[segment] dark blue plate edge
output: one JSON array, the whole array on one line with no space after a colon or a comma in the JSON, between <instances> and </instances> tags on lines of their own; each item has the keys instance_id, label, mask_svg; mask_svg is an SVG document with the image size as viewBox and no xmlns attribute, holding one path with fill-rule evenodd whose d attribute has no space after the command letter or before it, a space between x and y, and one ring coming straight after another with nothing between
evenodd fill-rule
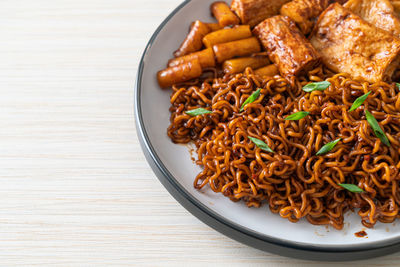
<instances>
[{"instance_id":1,"label":"dark blue plate edge","mask_svg":"<svg viewBox=\"0 0 400 267\"><path fill-rule=\"evenodd\" d=\"M206 224L223 234L237 241L260 250L288 257L307 260L324 261L349 261L367 259L382 256L396 252L400 250L400 242L393 244L374 247L370 246L366 246L362 248L358 246L340 247L318 247L303 245L258 234L239 225L231 222L209 209L190 195L177 181L170 173L160 160L155 151L146 132L142 115L140 96L142 77L145 61L145 57L159 33L167 22L179 11L193 0L186 0L174 9L155 31L147 44L140 61L137 73L134 94L134 107L136 127L138 138L145 157L156 176L172 196L186 209L192 214Z\"/></svg>"}]
</instances>

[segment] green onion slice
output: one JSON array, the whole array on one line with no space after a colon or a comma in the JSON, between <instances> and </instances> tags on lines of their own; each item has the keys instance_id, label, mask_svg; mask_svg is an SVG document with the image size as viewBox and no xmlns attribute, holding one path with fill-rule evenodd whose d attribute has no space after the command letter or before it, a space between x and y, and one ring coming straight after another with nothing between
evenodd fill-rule
<instances>
[{"instance_id":1,"label":"green onion slice","mask_svg":"<svg viewBox=\"0 0 400 267\"><path fill-rule=\"evenodd\" d=\"M372 128L376 137L378 137L382 142L384 144L387 146L390 146L390 143L386 135L381 128L378 123L374 116L367 110L365 110L366 118L368 122Z\"/></svg>"},{"instance_id":2,"label":"green onion slice","mask_svg":"<svg viewBox=\"0 0 400 267\"><path fill-rule=\"evenodd\" d=\"M308 92L312 92L317 90L319 91L323 91L328 88L331 84L331 83L327 81L323 81L321 82L315 82L308 84L307 85L303 87L303 91Z\"/></svg>"},{"instance_id":3,"label":"green onion slice","mask_svg":"<svg viewBox=\"0 0 400 267\"><path fill-rule=\"evenodd\" d=\"M350 184L337 184L340 186L353 193L363 193L364 191L364 190L357 186L358 185Z\"/></svg>"},{"instance_id":4,"label":"green onion slice","mask_svg":"<svg viewBox=\"0 0 400 267\"><path fill-rule=\"evenodd\" d=\"M196 116L205 114L209 114L213 112L208 110L207 110L203 108L198 108L193 110L187 111L185 113L191 116Z\"/></svg>"},{"instance_id":5,"label":"green onion slice","mask_svg":"<svg viewBox=\"0 0 400 267\"><path fill-rule=\"evenodd\" d=\"M259 89L257 90L251 95L250 95L242 105L240 109L240 113L241 112L245 109L244 108L246 105L251 103L258 99L259 95L260 97L261 89Z\"/></svg>"},{"instance_id":6,"label":"green onion slice","mask_svg":"<svg viewBox=\"0 0 400 267\"><path fill-rule=\"evenodd\" d=\"M364 95L357 98L354 102L349 111L350 111L350 112L355 110L362 105L367 98L370 94L372 91L367 92L369 93L364 94Z\"/></svg>"},{"instance_id":7,"label":"green onion slice","mask_svg":"<svg viewBox=\"0 0 400 267\"><path fill-rule=\"evenodd\" d=\"M305 117L311 113L304 111L299 111L301 112L297 112L290 115L285 118L285 120L300 120L304 118Z\"/></svg>"},{"instance_id":8,"label":"green onion slice","mask_svg":"<svg viewBox=\"0 0 400 267\"><path fill-rule=\"evenodd\" d=\"M252 137L248 136L249 139L258 147L265 151L269 152L274 153L274 152L266 143L259 139Z\"/></svg>"},{"instance_id":9,"label":"green onion slice","mask_svg":"<svg viewBox=\"0 0 400 267\"><path fill-rule=\"evenodd\" d=\"M341 141L341 138L338 139L332 142L330 142L323 146L316 154L318 156L323 155L329 152L336 146L339 141Z\"/></svg>"}]
</instances>

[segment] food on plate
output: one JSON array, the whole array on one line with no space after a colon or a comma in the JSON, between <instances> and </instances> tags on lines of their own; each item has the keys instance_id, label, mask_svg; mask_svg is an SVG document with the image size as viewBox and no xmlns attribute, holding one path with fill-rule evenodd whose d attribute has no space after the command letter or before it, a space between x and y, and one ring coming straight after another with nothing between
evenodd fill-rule
<instances>
[{"instance_id":1,"label":"food on plate","mask_svg":"<svg viewBox=\"0 0 400 267\"><path fill-rule=\"evenodd\" d=\"M353 79L358 80L364 80L372 83L382 81L389 81L399 64L400 43L400 39L383 30L372 25L339 4L333 4L321 14L310 39L312 44L320 54L325 65L336 72L344 72L350 74Z\"/></svg>"},{"instance_id":2,"label":"food on plate","mask_svg":"<svg viewBox=\"0 0 400 267\"><path fill-rule=\"evenodd\" d=\"M253 32L261 42L268 53L271 60L278 68L281 73L285 76L296 76L306 71L310 70L320 62L320 56L315 49L299 30L296 26L294 22L287 17L279 15L266 19L255 27Z\"/></svg>"},{"instance_id":3,"label":"food on plate","mask_svg":"<svg viewBox=\"0 0 400 267\"><path fill-rule=\"evenodd\" d=\"M233 41L252 37L252 34L249 26L247 25L239 25L241 26L236 26L231 28L227 28L212 32L203 37L203 42L206 47L211 47L216 44L229 42Z\"/></svg>"},{"instance_id":4,"label":"food on plate","mask_svg":"<svg viewBox=\"0 0 400 267\"><path fill-rule=\"evenodd\" d=\"M168 67L171 67L179 65L184 63L189 62L197 58L202 68L213 67L215 67L216 64L214 54L212 48L206 48L208 49L201 50L197 52L194 52L190 54L184 56L171 59L168 62Z\"/></svg>"},{"instance_id":5,"label":"food on plate","mask_svg":"<svg viewBox=\"0 0 400 267\"><path fill-rule=\"evenodd\" d=\"M226 60L236 57L247 56L261 51L261 47L259 41L255 36L250 38L244 39L230 42L217 44L213 46L213 50L218 63L222 63Z\"/></svg>"},{"instance_id":6,"label":"food on plate","mask_svg":"<svg viewBox=\"0 0 400 267\"><path fill-rule=\"evenodd\" d=\"M223 28L223 27L220 26L219 23L205 23L209 28L211 31L211 32L219 30Z\"/></svg>"},{"instance_id":7,"label":"food on plate","mask_svg":"<svg viewBox=\"0 0 400 267\"><path fill-rule=\"evenodd\" d=\"M398 17L393 6L397 1L329 1L307 0L280 1L264 0L232 0L230 12L226 11L229 4L218 2L211 7L220 27L209 27L211 22L195 22L187 38L197 44L169 61L165 69L158 72L157 78L161 88L172 88L169 126L166 133L175 144L194 143L197 154L196 164L202 168L194 179L194 187L200 190L210 189L227 197L233 201L241 201L249 207L269 206L269 210L294 223L304 218L314 225L330 225L337 229L343 229L345 213L356 211L365 227L372 227L378 222L389 223L399 218L400 196L400 109L400 68L399 64L400 40L392 24L381 25L383 21L393 21ZM240 18L241 24L223 23L223 16L231 12ZM196 23L206 31L193 30Z\"/></svg>"},{"instance_id":8,"label":"food on plate","mask_svg":"<svg viewBox=\"0 0 400 267\"><path fill-rule=\"evenodd\" d=\"M249 67L253 69L261 68L269 63L268 57L265 55L259 55L255 54L254 56L248 57L236 58L228 60L227 60L223 63L222 68L223 69L225 73L229 73L230 74L242 72L247 68Z\"/></svg>"},{"instance_id":9,"label":"food on plate","mask_svg":"<svg viewBox=\"0 0 400 267\"><path fill-rule=\"evenodd\" d=\"M214 16L218 21L219 25L223 27L227 26L238 25L240 22L239 18L234 14L226 3L222 1L217 1L219 2L214 2L211 6L211 11Z\"/></svg>"},{"instance_id":10,"label":"food on plate","mask_svg":"<svg viewBox=\"0 0 400 267\"><path fill-rule=\"evenodd\" d=\"M294 0L287 3L281 7L280 12L281 15L287 16L295 22L301 30L303 34L309 34L314 26L315 18L319 16L321 12L327 8L329 4L329 0Z\"/></svg>"},{"instance_id":11,"label":"food on plate","mask_svg":"<svg viewBox=\"0 0 400 267\"><path fill-rule=\"evenodd\" d=\"M343 6L354 13L359 16L366 21L377 27L387 31L393 35L400 37L400 19L396 13L395 13L393 5L391 4L389 0L350 0Z\"/></svg>"},{"instance_id":12,"label":"food on plate","mask_svg":"<svg viewBox=\"0 0 400 267\"><path fill-rule=\"evenodd\" d=\"M187 36L180 46L178 50L174 52L174 56L177 57L183 56L193 52L195 52L201 49L202 45L202 41L203 37L209 33L211 31L209 27L204 23L200 21L195 21L192 25L188 35Z\"/></svg>"},{"instance_id":13,"label":"food on plate","mask_svg":"<svg viewBox=\"0 0 400 267\"><path fill-rule=\"evenodd\" d=\"M277 67L273 64L267 66L254 70L254 72L255 74L261 77L265 76L269 76L272 77L279 74L279 71Z\"/></svg>"},{"instance_id":14,"label":"food on plate","mask_svg":"<svg viewBox=\"0 0 400 267\"><path fill-rule=\"evenodd\" d=\"M280 9L282 5L290 1L291 0L233 0L231 4L231 9L237 14L240 19L242 24L247 24L253 27L265 19L273 16L278 14Z\"/></svg>"},{"instance_id":15,"label":"food on plate","mask_svg":"<svg viewBox=\"0 0 400 267\"><path fill-rule=\"evenodd\" d=\"M166 69L162 70L157 73L157 77L159 84L161 88L167 88L175 84L178 84L200 76L202 73L202 68L200 63L198 59L194 59L175 66L169 67Z\"/></svg>"}]
</instances>

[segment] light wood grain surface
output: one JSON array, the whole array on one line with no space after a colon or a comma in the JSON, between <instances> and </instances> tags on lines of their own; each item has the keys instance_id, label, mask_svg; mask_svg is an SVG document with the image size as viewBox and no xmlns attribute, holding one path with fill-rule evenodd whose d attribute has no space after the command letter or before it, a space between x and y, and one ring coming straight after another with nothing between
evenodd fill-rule
<instances>
[{"instance_id":1,"label":"light wood grain surface","mask_svg":"<svg viewBox=\"0 0 400 267\"><path fill-rule=\"evenodd\" d=\"M0 266L215 266L321 266L320 262L300 261L266 253L250 248L229 239L200 222L177 203L160 184L145 160L136 136L133 115L133 86L139 60L148 39L159 24L181 1L171 0L0 0L0 235ZM400 253L377 259L351 263L355 266L399 266Z\"/></svg>"}]
</instances>

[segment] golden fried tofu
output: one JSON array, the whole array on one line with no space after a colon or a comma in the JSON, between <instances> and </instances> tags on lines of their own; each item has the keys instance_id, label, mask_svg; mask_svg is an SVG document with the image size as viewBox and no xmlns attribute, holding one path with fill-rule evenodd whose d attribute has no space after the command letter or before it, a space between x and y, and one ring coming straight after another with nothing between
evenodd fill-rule
<instances>
[{"instance_id":1,"label":"golden fried tofu","mask_svg":"<svg viewBox=\"0 0 400 267\"><path fill-rule=\"evenodd\" d=\"M280 9L282 5L290 1L291 0L233 0L231 4L231 8L241 20L242 24L247 24L253 27L265 19L273 16L278 14Z\"/></svg>"},{"instance_id":2,"label":"golden fried tofu","mask_svg":"<svg viewBox=\"0 0 400 267\"><path fill-rule=\"evenodd\" d=\"M267 51L270 59L278 68L281 74L286 77L295 76L311 69L320 62L320 57L318 53L311 44L304 36L296 26L294 22L289 18L284 16L278 15L265 20L254 28L253 32L259 39Z\"/></svg>"},{"instance_id":3,"label":"golden fried tofu","mask_svg":"<svg viewBox=\"0 0 400 267\"><path fill-rule=\"evenodd\" d=\"M299 27L301 31L305 34L310 33L312 29L317 17L327 8L329 4L329 0L294 0L288 3L287 3L281 7L280 12L282 15L290 17Z\"/></svg>"},{"instance_id":4,"label":"golden fried tofu","mask_svg":"<svg viewBox=\"0 0 400 267\"><path fill-rule=\"evenodd\" d=\"M322 57L324 64L334 71L348 73L356 80L364 80L372 83L384 80L389 80L399 63L400 43L400 39L383 30L372 25L339 4L336 3L331 5L321 14L317 23L310 37L311 44L318 50Z\"/></svg>"},{"instance_id":5,"label":"golden fried tofu","mask_svg":"<svg viewBox=\"0 0 400 267\"><path fill-rule=\"evenodd\" d=\"M350 0L343 6L353 12L368 22L381 29L385 30L398 37L400 37L400 20L394 10L393 6L389 0Z\"/></svg>"}]
</instances>

